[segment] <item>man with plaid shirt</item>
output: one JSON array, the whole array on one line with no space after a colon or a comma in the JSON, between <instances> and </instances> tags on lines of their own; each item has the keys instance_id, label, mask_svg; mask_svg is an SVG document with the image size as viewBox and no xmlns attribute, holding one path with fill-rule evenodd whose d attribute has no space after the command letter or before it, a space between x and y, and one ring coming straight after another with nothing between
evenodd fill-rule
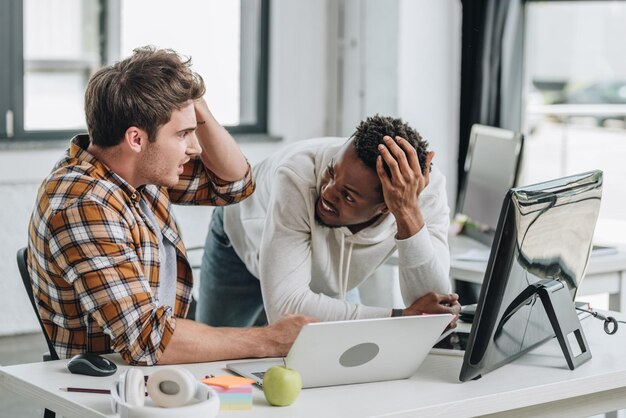
<instances>
[{"instance_id":1,"label":"man with plaid shirt","mask_svg":"<svg viewBox=\"0 0 626 418\"><path fill-rule=\"evenodd\" d=\"M191 299L192 273L172 212L171 203L220 206L238 202L252 194L255 187L250 167L232 137L213 117L204 99L205 87L201 77L190 70L190 60L183 60L173 51L146 47L135 50L131 57L98 71L89 81L85 97L85 110L89 135L80 135L72 139L69 149L41 185L29 228L28 263L40 315L59 357L66 358L81 352L105 353L116 351L131 365L146 365L197 362L231 358L277 356L285 355L302 326L312 319L304 316L289 316L269 327L244 329L214 328L185 319Z\"/></svg>"}]
</instances>

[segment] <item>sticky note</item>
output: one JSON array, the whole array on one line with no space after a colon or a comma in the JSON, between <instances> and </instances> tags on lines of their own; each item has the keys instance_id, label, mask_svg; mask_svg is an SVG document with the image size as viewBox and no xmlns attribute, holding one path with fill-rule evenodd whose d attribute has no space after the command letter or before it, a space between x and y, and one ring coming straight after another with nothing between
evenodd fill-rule
<instances>
[{"instance_id":1,"label":"sticky note","mask_svg":"<svg viewBox=\"0 0 626 418\"><path fill-rule=\"evenodd\" d=\"M218 394L220 401L220 410L244 410L252 408L252 383L255 381L252 379L229 375L227 376L217 376L204 379L202 382L211 386Z\"/></svg>"},{"instance_id":2,"label":"sticky note","mask_svg":"<svg viewBox=\"0 0 626 418\"><path fill-rule=\"evenodd\" d=\"M226 375L217 376L204 379L202 382L209 385L216 386L229 389L238 386L245 385L249 385L255 382L253 379L236 376Z\"/></svg>"}]
</instances>

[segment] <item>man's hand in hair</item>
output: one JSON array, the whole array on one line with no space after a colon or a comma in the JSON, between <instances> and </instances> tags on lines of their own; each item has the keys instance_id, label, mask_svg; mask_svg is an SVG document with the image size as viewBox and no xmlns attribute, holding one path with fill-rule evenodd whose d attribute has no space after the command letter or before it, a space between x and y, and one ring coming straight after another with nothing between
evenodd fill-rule
<instances>
[{"instance_id":1,"label":"man's hand in hair","mask_svg":"<svg viewBox=\"0 0 626 418\"><path fill-rule=\"evenodd\" d=\"M426 158L426 168L423 174L416 151L404 138L396 137L395 140L388 136L384 136L384 144L379 145L380 154L376 164L377 173L381 181L384 198L386 206L396 219L398 230L396 239L406 239L414 235L421 230L425 223L420 210L418 197L429 183L431 161L435 155L433 151L428 152ZM390 175L384 170L383 161L389 167Z\"/></svg>"}]
</instances>

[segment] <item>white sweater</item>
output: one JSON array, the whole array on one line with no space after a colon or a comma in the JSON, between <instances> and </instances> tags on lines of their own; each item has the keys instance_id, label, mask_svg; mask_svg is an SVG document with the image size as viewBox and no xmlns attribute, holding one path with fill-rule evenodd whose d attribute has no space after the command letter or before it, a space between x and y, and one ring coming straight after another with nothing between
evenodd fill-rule
<instances>
[{"instance_id":1,"label":"white sweater","mask_svg":"<svg viewBox=\"0 0 626 418\"><path fill-rule=\"evenodd\" d=\"M321 138L296 142L282 149L262 162L254 168L257 186L255 193L240 204L224 207L224 227L235 251L253 275L260 279L265 309L270 323L286 313L299 313L314 316L323 321L381 317L390 317L390 309L355 304L344 300L346 291L356 287L371 275L397 248L399 257L400 287L405 304L409 305L416 299L430 291L445 293L450 291L449 270L449 252L447 242L449 218L444 176L434 167L430 176L430 182L419 197L420 207L427 226L406 240L395 240L396 224L393 215L383 216L373 225L353 234L346 227L330 228L321 225L315 221L315 207L323 170L345 142L347 138Z\"/></svg>"}]
</instances>

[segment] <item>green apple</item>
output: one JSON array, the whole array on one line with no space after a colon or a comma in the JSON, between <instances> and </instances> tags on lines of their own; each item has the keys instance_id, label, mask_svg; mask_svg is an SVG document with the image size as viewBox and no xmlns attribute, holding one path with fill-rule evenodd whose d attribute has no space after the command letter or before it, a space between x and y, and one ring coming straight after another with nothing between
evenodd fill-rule
<instances>
[{"instance_id":1,"label":"green apple","mask_svg":"<svg viewBox=\"0 0 626 418\"><path fill-rule=\"evenodd\" d=\"M265 397L269 404L275 406L286 406L291 404L297 397L301 391L302 383L300 374L296 370L288 368L285 366L273 366L267 370L263 378L263 382L262 386Z\"/></svg>"}]
</instances>

